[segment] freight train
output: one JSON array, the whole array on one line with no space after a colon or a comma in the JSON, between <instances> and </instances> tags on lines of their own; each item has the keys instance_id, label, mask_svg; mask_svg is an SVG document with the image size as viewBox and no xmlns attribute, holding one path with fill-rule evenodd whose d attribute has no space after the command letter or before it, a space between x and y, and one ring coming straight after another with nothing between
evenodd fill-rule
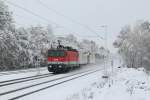
<instances>
[{"instance_id":1,"label":"freight train","mask_svg":"<svg viewBox=\"0 0 150 100\"><path fill-rule=\"evenodd\" d=\"M61 45L60 44L57 48L53 49L49 49L47 53L49 54L47 54L48 56L47 60L48 62L48 70L49 72L58 73L67 72L72 69L78 68L82 65L88 64L90 63L94 63L94 55L88 52L81 52L77 50L72 48L73 47L65 47Z\"/></svg>"}]
</instances>

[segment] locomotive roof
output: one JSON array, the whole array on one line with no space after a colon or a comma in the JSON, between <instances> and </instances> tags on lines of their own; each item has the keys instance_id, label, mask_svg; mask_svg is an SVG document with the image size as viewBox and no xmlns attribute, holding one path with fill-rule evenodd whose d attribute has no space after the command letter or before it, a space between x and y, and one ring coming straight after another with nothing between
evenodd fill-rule
<instances>
[{"instance_id":1,"label":"locomotive roof","mask_svg":"<svg viewBox=\"0 0 150 100\"><path fill-rule=\"evenodd\" d=\"M62 50L75 51L79 51L77 49L73 49L73 48L68 46L64 47L65 46L61 46L56 48L52 48L49 50Z\"/></svg>"}]
</instances>

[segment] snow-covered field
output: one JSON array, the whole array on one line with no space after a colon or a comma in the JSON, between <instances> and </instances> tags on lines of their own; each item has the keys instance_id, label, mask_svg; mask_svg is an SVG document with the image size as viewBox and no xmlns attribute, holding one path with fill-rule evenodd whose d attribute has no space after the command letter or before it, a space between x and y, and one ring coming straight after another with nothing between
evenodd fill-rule
<instances>
[{"instance_id":1,"label":"snow-covered field","mask_svg":"<svg viewBox=\"0 0 150 100\"><path fill-rule=\"evenodd\" d=\"M94 80L89 86L85 86L80 89L80 91L75 92L72 94L68 96L63 100L150 100L150 79L148 75L141 69L136 70L131 68L120 68L122 69L117 69L114 75L115 76L110 77L110 79L102 79L101 76L97 76L97 80Z\"/></svg>"},{"instance_id":2,"label":"snow-covered field","mask_svg":"<svg viewBox=\"0 0 150 100\"><path fill-rule=\"evenodd\" d=\"M61 74L55 75L49 74L49 77L47 77L39 79L27 81L27 82L25 81L21 83L14 84L6 86L4 86L0 87L0 96L0 100L2 99L3 100L7 100L7 98L10 98L18 96L20 93L20 95L26 93L31 92L29 91L33 91L39 88L44 87L47 85L51 85L49 84L41 85L41 86L28 89L29 90L22 91L18 91L14 93L11 93L7 95L1 95L1 93L7 92L10 91L24 87L30 86L32 85L41 83L47 81L62 77L67 76L69 76L73 74L78 73L85 72L90 70L101 69L103 65L103 63L99 64L98 64L82 66L80 69L78 69L71 71L68 73ZM25 72L16 74L4 75L0 76L0 82L14 79L22 78L38 75L46 74L51 73L47 71L47 68L41 68L39 73L39 70L36 71L35 69L32 73L31 71L24 73ZM56 83L54 82L52 83L50 84L52 84Z\"/></svg>"},{"instance_id":3,"label":"snow-covered field","mask_svg":"<svg viewBox=\"0 0 150 100\"><path fill-rule=\"evenodd\" d=\"M103 75L99 73L95 73L95 75L92 75L86 79L83 79L86 80L88 84L81 81L84 81L82 79L79 83L78 81L79 86L83 83L83 84L87 84L81 87L75 92L70 95L68 95L62 99L60 100L150 100L150 79L149 75L145 73L145 71L141 68L137 69L129 68L115 68L113 75L112 72L109 79L103 79L101 76ZM91 77L94 76L96 77ZM77 83L76 85L78 86ZM54 100L56 100L55 98ZM57 100L59 100L58 98Z\"/></svg>"},{"instance_id":4,"label":"snow-covered field","mask_svg":"<svg viewBox=\"0 0 150 100\"><path fill-rule=\"evenodd\" d=\"M10 71L0 72L0 82L3 81L14 79L27 77L39 75L51 73L52 72L48 72L47 67L42 67L44 68L34 68L27 70L12 71ZM95 69L95 68L99 68L99 65L101 68L103 64L104 66L104 64L103 60L100 60L99 63L90 65L85 65L83 66L79 69L69 72L69 73L81 71Z\"/></svg>"},{"instance_id":5,"label":"snow-covered field","mask_svg":"<svg viewBox=\"0 0 150 100\"><path fill-rule=\"evenodd\" d=\"M81 77L65 83L49 88L46 89L30 95L29 95L19 99L22 100L34 100L32 99L39 100L149 100L150 96L150 80L149 75L145 73L144 69L140 68L141 69L125 68L126 67L117 68L121 65L119 60L114 60L114 69L112 74L111 63L112 62L108 62L107 67L108 65L108 70L107 70L109 78L102 78L102 75L103 77L105 71L104 70L97 72L96 73ZM103 64L95 65L85 66L87 67L85 68L81 68L82 71L86 69L86 70L91 68L91 66L93 67L93 69L99 68L103 66ZM22 73L22 76L20 74L13 75L13 77L23 77L23 76L28 75L33 75L38 73L32 72L29 73ZM0 80L3 80L10 77L12 75L7 75L2 77L4 78ZM41 73L47 73L44 69ZM62 76L65 74L62 74L58 76ZM75 72L70 72L70 73L74 73ZM74 71L78 71L80 70L78 70Z\"/></svg>"},{"instance_id":6,"label":"snow-covered field","mask_svg":"<svg viewBox=\"0 0 150 100\"><path fill-rule=\"evenodd\" d=\"M44 90L35 94L33 94L21 99L22 100L34 100L32 99L41 100L66 100L149 100L150 96L150 79L148 75L146 74L142 68L140 69L125 68L121 67L122 68L116 68L120 65L117 63L119 62L115 63L114 70L109 76L110 76L109 79L106 79L102 78L103 74L103 71L93 74L79 78L74 80L49 89ZM107 71L110 72L111 72L111 69Z\"/></svg>"},{"instance_id":7,"label":"snow-covered field","mask_svg":"<svg viewBox=\"0 0 150 100\"><path fill-rule=\"evenodd\" d=\"M23 72L16 71L12 71L0 72L0 81L2 81L14 79L28 77L37 75L49 73L47 70L47 67L43 68L37 69L31 69L30 71L24 70L19 70ZM5 74L6 72L6 76ZM20 73L17 73L18 72ZM9 74L10 73L12 74Z\"/></svg>"}]
</instances>

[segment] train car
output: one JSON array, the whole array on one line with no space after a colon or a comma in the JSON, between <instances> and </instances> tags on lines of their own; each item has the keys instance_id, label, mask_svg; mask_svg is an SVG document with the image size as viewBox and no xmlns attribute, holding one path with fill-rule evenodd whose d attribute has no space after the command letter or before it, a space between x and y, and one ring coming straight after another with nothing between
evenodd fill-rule
<instances>
[{"instance_id":1,"label":"train car","mask_svg":"<svg viewBox=\"0 0 150 100\"><path fill-rule=\"evenodd\" d=\"M95 63L95 54L93 53L87 52L79 51L79 63L80 65L93 64Z\"/></svg>"},{"instance_id":2,"label":"train car","mask_svg":"<svg viewBox=\"0 0 150 100\"><path fill-rule=\"evenodd\" d=\"M47 58L48 62L48 71L51 72L58 73L62 72L66 72L74 68L76 68L80 66L79 61L79 52L75 49L70 48L72 47L64 47L62 48L52 49L48 50L48 60Z\"/></svg>"},{"instance_id":3,"label":"train car","mask_svg":"<svg viewBox=\"0 0 150 100\"><path fill-rule=\"evenodd\" d=\"M88 64L88 54L84 52L80 51L79 52L79 63L80 65L84 65Z\"/></svg>"}]
</instances>

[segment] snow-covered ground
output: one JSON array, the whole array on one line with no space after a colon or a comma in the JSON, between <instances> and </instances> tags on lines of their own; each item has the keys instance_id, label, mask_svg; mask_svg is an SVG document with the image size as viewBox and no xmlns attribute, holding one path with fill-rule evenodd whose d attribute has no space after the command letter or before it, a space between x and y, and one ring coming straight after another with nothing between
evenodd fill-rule
<instances>
[{"instance_id":1,"label":"snow-covered ground","mask_svg":"<svg viewBox=\"0 0 150 100\"><path fill-rule=\"evenodd\" d=\"M65 83L49 88L46 89L30 95L29 95L19 99L22 100L34 100L32 99L41 100L89 100L149 100L150 96L150 80L149 75L145 73L144 69L140 68L140 69L127 68L123 67L117 68L121 65L120 60L114 58L114 62L113 71L112 73L112 68L111 64L112 64L111 60L105 65L109 67L107 71L109 78L102 78L102 75L103 77L105 71L104 70L97 72L96 73L81 77ZM81 70L90 69L91 67L94 69L98 68L103 67L103 64L97 64L95 65L94 65L87 66L80 69ZM32 72L34 73L29 72L31 73L24 73L24 75L32 75L36 73ZM20 74L16 74L16 76L14 74L13 77L20 77L19 76ZM80 70L76 70L77 71L69 72L72 73L77 72ZM5 78L6 78L11 75L6 75ZM48 73L45 71L43 71L43 73ZM65 74L62 74L58 76L62 76ZM52 78L51 76L49 79Z\"/></svg>"},{"instance_id":2,"label":"snow-covered ground","mask_svg":"<svg viewBox=\"0 0 150 100\"><path fill-rule=\"evenodd\" d=\"M150 100L150 79L149 75L145 73L145 71L141 68L137 69L129 68L125 68L121 67L123 68L115 68L113 75L112 72L109 79L104 79L102 78L100 73L95 73L97 76L97 80L95 77L95 80L91 79L93 80L90 84L90 85L82 87L79 91L77 91L72 94L65 97L64 100ZM63 100L62 98L61 100Z\"/></svg>"},{"instance_id":3,"label":"snow-covered ground","mask_svg":"<svg viewBox=\"0 0 150 100\"><path fill-rule=\"evenodd\" d=\"M150 79L149 75L145 73L145 71L141 68L137 69L129 68L118 68L116 67L113 73L112 72L109 79L104 79L100 76L103 75L99 73L95 73L96 75L94 76L98 78L92 79L93 80L92 82L90 77L89 79L91 81L90 85L86 86L83 86L80 90L75 92L72 94L65 97L64 100L150 100ZM82 83L81 81L80 83ZM63 100L62 98L61 100Z\"/></svg>"},{"instance_id":4,"label":"snow-covered ground","mask_svg":"<svg viewBox=\"0 0 150 100\"><path fill-rule=\"evenodd\" d=\"M38 69L37 68L35 69L30 69L30 71L24 70L19 70L23 72L16 71L12 71L0 72L0 81L4 81L14 79L28 77L37 75L49 73L47 70L47 67ZM5 74L6 72L6 76ZM20 73L17 73L18 72Z\"/></svg>"},{"instance_id":5,"label":"snow-covered ground","mask_svg":"<svg viewBox=\"0 0 150 100\"><path fill-rule=\"evenodd\" d=\"M150 96L150 79L148 75L146 74L142 68L141 69L123 68L124 67L118 68L119 64L119 61L116 60L114 64L115 65L114 68L113 73L111 73L111 67L106 71L110 72L109 76L111 76L107 79L102 78L104 71L99 72L86 76L74 80L57 86L49 89L44 90L35 94L33 94L23 98L20 99L23 100L34 100L32 99L41 100L50 100L48 99L55 100L149 100ZM111 65L109 64L108 64L109 66Z\"/></svg>"},{"instance_id":6,"label":"snow-covered ground","mask_svg":"<svg viewBox=\"0 0 150 100\"><path fill-rule=\"evenodd\" d=\"M0 87L0 94L6 92L17 89L24 87L26 87L32 85L41 83L47 81L62 77L67 76L69 76L76 73L85 72L91 70L100 69L104 68L102 67L103 65L103 60L102 63L98 64L92 64L84 66L83 66L79 69L74 70L69 72L69 73L60 74L56 75L49 74L49 77L42 78L40 79L32 80L25 82L27 81L20 83L14 84L6 86ZM0 76L0 82L14 79L27 77L31 76L46 74L51 73L47 71L47 68L41 68L40 70L40 74L38 69L36 72L36 68L32 73L31 71L24 73L25 72L16 74L4 75ZM42 85L38 87L31 88L26 91L26 90L24 91L20 91L6 95L2 96L0 96L0 100L2 99L3 100L7 100L7 98L11 98L12 96L14 97L20 94L28 93L29 92L35 90L44 86L44 87L48 85L51 85L49 84L46 84ZM54 82L55 83L50 83L52 84L56 83Z\"/></svg>"},{"instance_id":7,"label":"snow-covered ground","mask_svg":"<svg viewBox=\"0 0 150 100\"><path fill-rule=\"evenodd\" d=\"M34 68L27 70L28 69L25 70L11 71L0 72L0 82L3 81L15 79L27 77L39 75L51 73L52 72L48 72L47 67L44 67L40 68ZM99 63L95 64L85 65L80 68L81 69L74 70L70 72L69 73L81 71L88 70L92 69L99 68L99 65L101 68L103 64L104 66L104 61L103 60L99 60Z\"/></svg>"}]
</instances>

